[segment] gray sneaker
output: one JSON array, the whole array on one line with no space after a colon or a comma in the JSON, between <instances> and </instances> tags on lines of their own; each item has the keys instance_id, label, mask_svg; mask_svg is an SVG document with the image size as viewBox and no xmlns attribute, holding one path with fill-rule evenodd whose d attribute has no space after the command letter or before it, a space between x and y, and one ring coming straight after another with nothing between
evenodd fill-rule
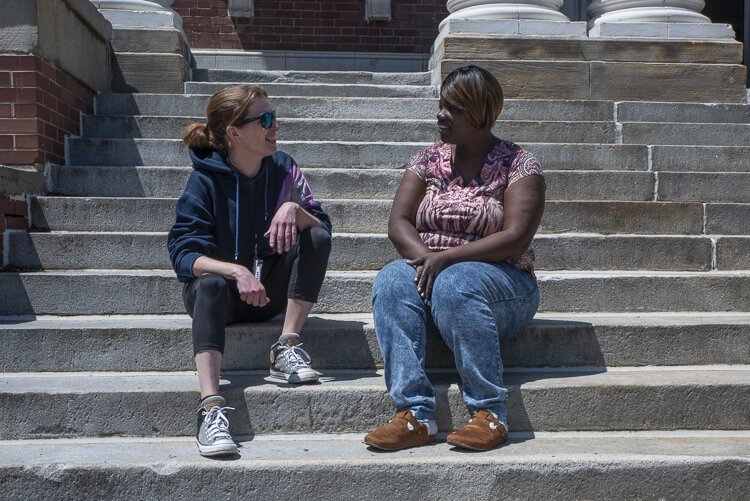
<instances>
[{"instance_id":1,"label":"gray sneaker","mask_svg":"<svg viewBox=\"0 0 750 501\"><path fill-rule=\"evenodd\" d=\"M221 397L215 397L210 400L216 401L220 404L207 409L202 405L198 411L197 420L198 430L196 436L196 441L201 455L206 456L217 456L237 454L237 446L228 430L229 426L229 421L224 412L235 409L230 407L225 406L225 400Z\"/></svg>"},{"instance_id":2,"label":"gray sneaker","mask_svg":"<svg viewBox=\"0 0 750 501\"><path fill-rule=\"evenodd\" d=\"M272 346L270 356L271 362L270 373L271 377L287 381L294 384L315 382L318 381L320 374L309 366L311 359L310 355L306 351L301 348L302 343L298 343L300 336L284 334L279 341Z\"/></svg>"}]
</instances>

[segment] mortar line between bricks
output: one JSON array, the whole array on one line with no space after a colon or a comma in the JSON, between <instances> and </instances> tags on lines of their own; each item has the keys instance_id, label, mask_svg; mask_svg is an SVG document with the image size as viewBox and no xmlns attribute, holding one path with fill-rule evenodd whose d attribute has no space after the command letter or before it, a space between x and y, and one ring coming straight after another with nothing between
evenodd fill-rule
<instances>
[{"instance_id":1,"label":"mortar line between bricks","mask_svg":"<svg viewBox=\"0 0 750 501\"><path fill-rule=\"evenodd\" d=\"M707 234L706 230L707 222L707 203L702 203L701 206L701 224L702 222L701 232L703 235Z\"/></svg>"},{"instance_id":2,"label":"mortar line between bricks","mask_svg":"<svg viewBox=\"0 0 750 501\"><path fill-rule=\"evenodd\" d=\"M718 262L717 255L717 243L718 237L710 237L709 239L711 243L711 255L710 270L713 271L717 270L718 265L717 260Z\"/></svg>"},{"instance_id":3,"label":"mortar line between bricks","mask_svg":"<svg viewBox=\"0 0 750 501\"><path fill-rule=\"evenodd\" d=\"M647 147L647 172L653 172L653 146L649 145Z\"/></svg>"},{"instance_id":4,"label":"mortar line between bricks","mask_svg":"<svg viewBox=\"0 0 750 501\"><path fill-rule=\"evenodd\" d=\"M658 195L659 189L659 173L657 172L653 172L654 180L653 200L654 202L659 201Z\"/></svg>"}]
</instances>

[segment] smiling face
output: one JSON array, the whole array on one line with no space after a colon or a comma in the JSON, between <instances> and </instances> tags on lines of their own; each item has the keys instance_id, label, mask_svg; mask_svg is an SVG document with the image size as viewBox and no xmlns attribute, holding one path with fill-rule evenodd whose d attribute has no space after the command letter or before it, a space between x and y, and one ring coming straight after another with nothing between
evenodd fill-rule
<instances>
[{"instance_id":1,"label":"smiling face","mask_svg":"<svg viewBox=\"0 0 750 501\"><path fill-rule=\"evenodd\" d=\"M271 155L277 151L277 141L276 136L279 126L275 119L269 129L262 128L261 120L255 120L239 126L233 125L227 126L227 135L230 145L230 152L235 155L248 155L262 158ZM265 96L255 100L247 109L243 117L245 118L256 117L264 113L270 113L274 111L269 101Z\"/></svg>"}]
</instances>

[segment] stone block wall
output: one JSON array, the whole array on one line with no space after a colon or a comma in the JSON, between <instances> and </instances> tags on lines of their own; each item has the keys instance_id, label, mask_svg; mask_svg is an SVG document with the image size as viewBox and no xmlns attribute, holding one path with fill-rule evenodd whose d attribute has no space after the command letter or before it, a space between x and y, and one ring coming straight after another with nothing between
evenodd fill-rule
<instances>
[{"instance_id":1,"label":"stone block wall","mask_svg":"<svg viewBox=\"0 0 750 501\"><path fill-rule=\"evenodd\" d=\"M33 55L0 55L0 163L7 165L25 165L64 162L64 139L66 135L79 133L80 113L92 113L94 92L64 71L37 56Z\"/></svg>"},{"instance_id":2,"label":"stone block wall","mask_svg":"<svg viewBox=\"0 0 750 501\"><path fill-rule=\"evenodd\" d=\"M392 17L390 21L365 21L365 1L360 0L301 1L297 0L255 0L253 17L228 17L227 0L175 0L171 7L182 16L184 29L193 49L239 49L249 51L275 50L420 53L428 53L437 35L439 22L448 15L445 0L392 0Z\"/></svg>"}]
</instances>

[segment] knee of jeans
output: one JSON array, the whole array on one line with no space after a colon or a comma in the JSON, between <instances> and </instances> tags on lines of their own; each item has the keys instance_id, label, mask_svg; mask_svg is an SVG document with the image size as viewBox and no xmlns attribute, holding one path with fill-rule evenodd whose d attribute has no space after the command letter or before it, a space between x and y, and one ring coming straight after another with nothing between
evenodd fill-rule
<instances>
[{"instance_id":1,"label":"knee of jeans","mask_svg":"<svg viewBox=\"0 0 750 501\"><path fill-rule=\"evenodd\" d=\"M400 261L390 263L379 271L373 283L373 298L380 295L387 297L399 297L403 296L409 291L408 287L413 287L413 276L406 273Z\"/></svg>"},{"instance_id":2,"label":"knee of jeans","mask_svg":"<svg viewBox=\"0 0 750 501\"><path fill-rule=\"evenodd\" d=\"M208 274L197 278L198 282L198 294L205 297L220 299L226 298L228 291L228 285L226 279L216 274Z\"/></svg>"}]
</instances>

